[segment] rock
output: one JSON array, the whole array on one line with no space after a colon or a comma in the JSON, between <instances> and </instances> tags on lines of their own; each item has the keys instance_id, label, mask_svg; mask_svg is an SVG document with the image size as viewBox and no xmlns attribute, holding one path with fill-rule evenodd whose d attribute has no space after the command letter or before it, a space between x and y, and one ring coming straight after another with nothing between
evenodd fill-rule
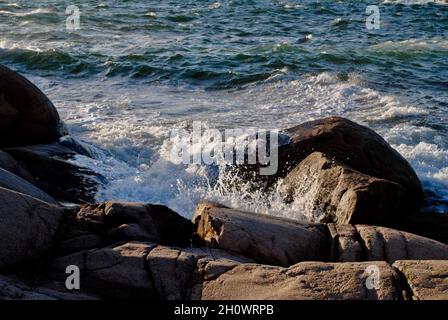
<instances>
[{"instance_id":1,"label":"rock","mask_svg":"<svg viewBox=\"0 0 448 320\"><path fill-rule=\"evenodd\" d=\"M394 228L402 230L419 235L425 237L429 238L448 244L448 215L440 213L424 212L426 213L419 213L407 216L403 219L395 224Z\"/></svg>"},{"instance_id":2,"label":"rock","mask_svg":"<svg viewBox=\"0 0 448 320\"><path fill-rule=\"evenodd\" d=\"M7 153L0 150L0 168L1 168L14 174L28 181L29 182L33 182L33 178L32 178L31 174L21 167L15 159Z\"/></svg>"},{"instance_id":3,"label":"rock","mask_svg":"<svg viewBox=\"0 0 448 320\"><path fill-rule=\"evenodd\" d=\"M0 299L3 300L96 300L97 298L93 296L89 296L81 294L74 292L70 292L66 289L58 288L58 290L52 288L42 287L40 286L36 287L32 287L20 281L6 276L0 275Z\"/></svg>"},{"instance_id":4,"label":"rock","mask_svg":"<svg viewBox=\"0 0 448 320\"><path fill-rule=\"evenodd\" d=\"M0 187L8 189L28 195L43 201L49 203L57 205L58 203L56 200L44 192L27 181L5 170L0 168Z\"/></svg>"},{"instance_id":5,"label":"rock","mask_svg":"<svg viewBox=\"0 0 448 320\"><path fill-rule=\"evenodd\" d=\"M283 143L278 150L278 171L276 175L270 176L260 176L258 165L242 165L239 170L239 175L244 177L243 182L255 184L257 189L265 190L271 187L277 182L279 178L283 178L302 161L314 152L320 152L329 158L362 174L396 183L404 188L406 201L404 205L409 213L419 211L423 201L423 191L419 180L415 172L408 162L381 137L372 130L346 119L338 117L330 117L304 123L283 131L284 135L289 136L289 143Z\"/></svg>"},{"instance_id":6,"label":"rock","mask_svg":"<svg viewBox=\"0 0 448 320\"><path fill-rule=\"evenodd\" d=\"M84 249L92 249L99 246L110 245L118 241L140 241L155 242L168 245L185 246L189 245L192 237L192 225L190 221L182 217L165 206L140 203L114 202L107 202L94 205L86 205L74 210L63 226L61 233L61 237L59 247L60 254L67 254Z\"/></svg>"},{"instance_id":7,"label":"rock","mask_svg":"<svg viewBox=\"0 0 448 320\"><path fill-rule=\"evenodd\" d=\"M361 245L358 240L359 236L355 227L351 225L346 225L328 224L329 229L331 238L331 261L342 262L354 262L362 260L363 249Z\"/></svg>"},{"instance_id":8,"label":"rock","mask_svg":"<svg viewBox=\"0 0 448 320\"><path fill-rule=\"evenodd\" d=\"M333 222L341 224L358 223L377 225L384 225L400 219L406 214L407 208L403 204L407 202L405 195L405 191L399 184L360 173L344 165L333 160L318 151L310 155L291 171L283 181L282 187L286 194L287 202L294 202L300 205L313 222Z\"/></svg>"},{"instance_id":9,"label":"rock","mask_svg":"<svg viewBox=\"0 0 448 320\"><path fill-rule=\"evenodd\" d=\"M41 258L41 257L52 249L54 238L63 216L63 210L56 206L41 201L35 198L0 187L0 240L0 269L10 268L18 264Z\"/></svg>"},{"instance_id":10,"label":"rock","mask_svg":"<svg viewBox=\"0 0 448 320\"><path fill-rule=\"evenodd\" d=\"M403 274L412 292L412 299L419 300L448 300L448 260L439 261L441 260L416 260L412 261L397 261L392 265L396 268Z\"/></svg>"},{"instance_id":11,"label":"rock","mask_svg":"<svg viewBox=\"0 0 448 320\"><path fill-rule=\"evenodd\" d=\"M245 264L239 265L224 273L214 280L203 283L202 300L329 300L397 300L402 299L401 288L397 286L398 276L395 270L385 262L339 263L307 262L302 262L287 268L255 264ZM369 283L371 274L368 269L372 267L379 271L380 278L378 282Z\"/></svg>"},{"instance_id":12,"label":"rock","mask_svg":"<svg viewBox=\"0 0 448 320\"><path fill-rule=\"evenodd\" d=\"M65 133L64 127L55 108L48 98L34 85L20 74L0 64L0 147L37 144L55 141Z\"/></svg>"},{"instance_id":13,"label":"rock","mask_svg":"<svg viewBox=\"0 0 448 320\"><path fill-rule=\"evenodd\" d=\"M53 260L48 271L48 276L61 281L66 277L65 270L68 265L75 265L80 268L81 276L81 292L89 295L93 293L102 298L115 298L126 299L133 298L173 300L182 300L200 297L192 293L201 291L204 278L210 279L210 274L228 271L230 267L243 263L254 262L248 259L234 256L217 249L203 248L183 248L163 246L147 242L130 242L121 245L79 252Z\"/></svg>"},{"instance_id":14,"label":"rock","mask_svg":"<svg viewBox=\"0 0 448 320\"><path fill-rule=\"evenodd\" d=\"M276 218L271 216L254 214L234 210L208 202L198 204L193 220L197 228L198 241L208 246L220 248L253 259L258 262L277 265L286 266L302 261L311 260L326 260L328 252L324 225L303 225L297 222L285 219Z\"/></svg>"},{"instance_id":15,"label":"rock","mask_svg":"<svg viewBox=\"0 0 448 320\"><path fill-rule=\"evenodd\" d=\"M392 263L397 260L411 260L430 259L439 260L448 259L448 245L426 238L412 234L388 228L363 225L341 225L329 224L330 233L332 238L332 245L333 251L332 260L345 262L354 261L378 261L383 260Z\"/></svg>"},{"instance_id":16,"label":"rock","mask_svg":"<svg viewBox=\"0 0 448 320\"><path fill-rule=\"evenodd\" d=\"M162 246L157 246L147 255L148 270L150 271L159 299L168 300L183 300L195 297L195 292L200 290L203 280L209 278L211 273L222 273L228 270L232 266L238 265L243 262L251 262L250 260L229 255L225 252L217 249L203 248L185 248L185 249Z\"/></svg>"},{"instance_id":17,"label":"rock","mask_svg":"<svg viewBox=\"0 0 448 320\"><path fill-rule=\"evenodd\" d=\"M49 270L48 276L57 280L65 280L66 276L65 271L67 266L71 265L75 265L79 267L81 276L81 290L99 295L102 298L124 298L129 299L133 298L146 299L150 299L156 297L152 281L146 269L146 255L157 245L149 243L130 242L119 246L91 250L79 252L59 258L53 261Z\"/></svg>"},{"instance_id":18,"label":"rock","mask_svg":"<svg viewBox=\"0 0 448 320\"><path fill-rule=\"evenodd\" d=\"M318 151L335 160L361 173L371 176L398 183L404 187L413 208L419 208L423 199L423 193L420 182L415 172L408 162L380 136L372 130L346 119L338 117L330 117L305 123L286 130L285 133L291 137L292 143L285 149L289 164L292 168L313 152Z\"/></svg>"},{"instance_id":19,"label":"rock","mask_svg":"<svg viewBox=\"0 0 448 320\"><path fill-rule=\"evenodd\" d=\"M78 154L71 149L57 142L51 144L9 148L3 150L11 155L16 161L32 175L34 184L38 187L58 200L63 202L80 203L91 203L95 201L94 196L97 190L98 184L104 181L103 177L88 169L80 167L68 161Z\"/></svg>"}]
</instances>

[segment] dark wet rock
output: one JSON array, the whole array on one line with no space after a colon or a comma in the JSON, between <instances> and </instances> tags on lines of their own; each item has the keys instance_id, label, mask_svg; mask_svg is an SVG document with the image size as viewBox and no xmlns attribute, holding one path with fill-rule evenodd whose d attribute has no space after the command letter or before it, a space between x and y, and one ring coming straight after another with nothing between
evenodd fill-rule
<instances>
[{"instance_id":1,"label":"dark wet rock","mask_svg":"<svg viewBox=\"0 0 448 320\"><path fill-rule=\"evenodd\" d=\"M29 182L5 170L0 168L0 187L8 189L25 194L51 204L58 204L58 202L52 197Z\"/></svg>"},{"instance_id":2,"label":"dark wet rock","mask_svg":"<svg viewBox=\"0 0 448 320\"><path fill-rule=\"evenodd\" d=\"M33 183L38 187L60 201L76 203L92 203L99 183L102 182L103 177L90 170L78 166L68 161L78 154L75 151L57 142L51 144L9 148L3 150L11 155L33 178Z\"/></svg>"},{"instance_id":3,"label":"dark wet rock","mask_svg":"<svg viewBox=\"0 0 448 320\"><path fill-rule=\"evenodd\" d=\"M208 202L199 203L192 222L197 226L196 232L200 242L206 245L219 248L251 258L258 262L286 266L302 261L311 260L326 260L328 255L326 228L322 225L304 225L297 222L265 215L252 214L235 210Z\"/></svg>"},{"instance_id":4,"label":"dark wet rock","mask_svg":"<svg viewBox=\"0 0 448 320\"><path fill-rule=\"evenodd\" d=\"M5 147L23 145L30 145L55 141L65 133L64 127L54 106L46 96L38 88L25 78L14 71L0 64L0 147Z\"/></svg>"},{"instance_id":5,"label":"dark wet rock","mask_svg":"<svg viewBox=\"0 0 448 320\"><path fill-rule=\"evenodd\" d=\"M63 217L64 211L57 206L46 203L35 198L0 187L0 251L0 269L10 268L16 265L42 258L45 254L49 253L54 244L54 239Z\"/></svg>"},{"instance_id":6,"label":"dark wet rock","mask_svg":"<svg viewBox=\"0 0 448 320\"><path fill-rule=\"evenodd\" d=\"M398 285L398 274L391 266L384 262L325 263L321 262L303 262L286 268L255 264L241 264L224 273L215 279L204 283L202 293L202 300L241 300L245 299L258 300L395 300L402 300L401 289ZM381 279L375 286L366 286L370 274L367 269L373 265L378 269Z\"/></svg>"},{"instance_id":7,"label":"dark wet rock","mask_svg":"<svg viewBox=\"0 0 448 320\"><path fill-rule=\"evenodd\" d=\"M28 181L28 182L32 182L33 180L31 174L21 167L17 161L11 156L7 153L0 150L0 168L1 168L14 174Z\"/></svg>"},{"instance_id":8,"label":"dark wet rock","mask_svg":"<svg viewBox=\"0 0 448 320\"><path fill-rule=\"evenodd\" d=\"M330 158L319 152L314 152L306 158L289 173L282 183L282 187L286 193L287 202L298 202L303 208L313 222L333 222L341 224L351 223L355 225L359 223L377 225L387 225L402 218L407 213L407 202L405 190L399 184L386 180L373 177L356 171Z\"/></svg>"}]
</instances>

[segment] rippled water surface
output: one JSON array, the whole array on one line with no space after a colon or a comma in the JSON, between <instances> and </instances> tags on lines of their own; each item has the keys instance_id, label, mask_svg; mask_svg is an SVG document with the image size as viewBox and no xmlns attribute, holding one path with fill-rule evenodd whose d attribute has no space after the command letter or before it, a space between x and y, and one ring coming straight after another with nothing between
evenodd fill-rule
<instances>
[{"instance_id":1,"label":"rippled water surface","mask_svg":"<svg viewBox=\"0 0 448 320\"><path fill-rule=\"evenodd\" d=\"M22 72L47 93L57 107L72 134L92 144L98 152L96 161L80 158L78 162L100 171L109 181L98 193L98 200L121 199L163 203L187 216L191 216L195 203L202 198L210 198L236 207L302 218L299 207L282 205L276 193L266 196L225 189L210 182L208 167L177 165L171 162L169 136L171 129L189 127L192 120L203 120L208 127L228 128L254 126L264 128L282 128L327 115L345 116L375 129L410 161L418 173L435 209L446 212L448 197L448 5L439 1L234 1L83 1L78 4L81 13L80 30L67 32L65 10L73 1L0 1L0 62ZM366 6L377 3L380 10L380 30L366 29Z\"/></svg>"}]
</instances>

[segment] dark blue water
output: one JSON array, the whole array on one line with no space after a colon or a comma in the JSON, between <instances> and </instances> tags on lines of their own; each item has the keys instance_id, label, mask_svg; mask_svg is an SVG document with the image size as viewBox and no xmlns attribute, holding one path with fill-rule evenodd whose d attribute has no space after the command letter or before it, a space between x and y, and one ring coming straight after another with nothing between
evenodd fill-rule
<instances>
[{"instance_id":1,"label":"dark blue water","mask_svg":"<svg viewBox=\"0 0 448 320\"><path fill-rule=\"evenodd\" d=\"M70 33L66 28L66 9L73 1L0 1L0 62L21 71L39 85L54 101L73 134L92 143L105 153L97 163L89 164L102 170L111 182L100 194L99 198L118 198L166 203L188 215L198 198L210 196L235 205L244 205L261 211L271 209L253 204L241 204L241 195L214 190L201 179L201 173L174 166L164 157L169 147L166 140L170 129L187 126L192 119L203 120L210 126L222 128L253 125L269 128L281 128L315 118L330 115L344 116L374 128L407 158L417 171L438 210L447 211L442 202L448 200L448 5L431 1L194 1L84 1L80 5L80 29ZM380 11L380 29L366 29L366 6L377 4Z\"/></svg>"}]
</instances>

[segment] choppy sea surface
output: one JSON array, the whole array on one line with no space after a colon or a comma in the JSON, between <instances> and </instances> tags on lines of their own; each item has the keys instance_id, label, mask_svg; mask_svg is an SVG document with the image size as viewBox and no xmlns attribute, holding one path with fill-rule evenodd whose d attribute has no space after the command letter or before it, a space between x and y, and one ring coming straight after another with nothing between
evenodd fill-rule
<instances>
[{"instance_id":1,"label":"choppy sea surface","mask_svg":"<svg viewBox=\"0 0 448 320\"><path fill-rule=\"evenodd\" d=\"M220 129L254 127L270 129L280 129L324 116L335 115L346 117L375 129L414 166L428 194L427 209L448 212L448 5L442 1L273 1L261 0L197 1L181 0L155 1L79 0L80 29L70 33L66 28L66 8L74 3L67 1L0 1L0 62L23 73L42 89L54 103L74 136L92 145L96 153L95 161L80 157L74 160L103 174L108 181L97 193L98 201L114 199L162 203L188 217L192 215L196 203L203 198L215 200L234 207L302 219L308 215L298 205L284 205L275 191L269 195L233 190L210 180L207 166L177 164L171 161L169 135L174 128L190 128L193 120L203 121L206 127ZM366 29L367 5L377 5L380 11L380 29Z\"/></svg>"}]
</instances>

